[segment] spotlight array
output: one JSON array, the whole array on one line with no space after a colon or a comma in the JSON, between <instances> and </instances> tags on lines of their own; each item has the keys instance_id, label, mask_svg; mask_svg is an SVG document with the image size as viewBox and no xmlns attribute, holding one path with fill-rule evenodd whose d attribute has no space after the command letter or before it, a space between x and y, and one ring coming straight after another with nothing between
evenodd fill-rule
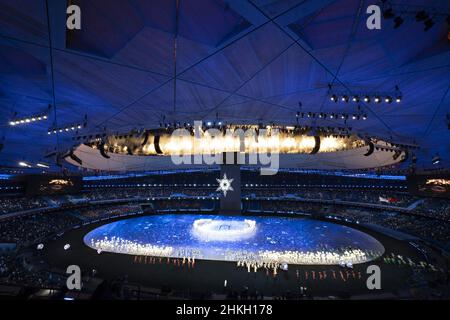
<instances>
[{"instance_id":1,"label":"spotlight array","mask_svg":"<svg viewBox=\"0 0 450 320\"><path fill-rule=\"evenodd\" d=\"M402 94L397 86L395 86L395 91L391 92L354 92L352 96L350 96L346 93L338 92L332 92L331 85L329 85L330 89L329 92L330 100L336 103L339 101L347 103L352 102L359 103L361 100L365 103L370 103L372 102L378 104L383 102L390 104L394 102L399 103L402 101Z\"/></svg>"},{"instance_id":2,"label":"spotlight array","mask_svg":"<svg viewBox=\"0 0 450 320\"><path fill-rule=\"evenodd\" d=\"M83 123L76 123L59 127L53 127L48 129L48 135L59 133L67 133L73 131L79 130L87 126L87 115L85 115Z\"/></svg>"},{"instance_id":3,"label":"spotlight array","mask_svg":"<svg viewBox=\"0 0 450 320\"><path fill-rule=\"evenodd\" d=\"M48 105L47 111L36 114L27 116L19 117L17 117L17 112L14 112L14 114L12 118L9 122L9 126L24 125L29 124L40 121L47 120L49 112L52 106Z\"/></svg>"},{"instance_id":4,"label":"spotlight array","mask_svg":"<svg viewBox=\"0 0 450 320\"><path fill-rule=\"evenodd\" d=\"M48 135L53 134L59 133L63 133L77 130L81 129L87 125L84 124L73 124L68 126L62 127L58 127L50 128L48 131Z\"/></svg>"},{"instance_id":5,"label":"spotlight array","mask_svg":"<svg viewBox=\"0 0 450 320\"><path fill-rule=\"evenodd\" d=\"M180 122L176 122L170 123L160 122L159 124L159 128L162 129L171 130L175 129L182 128L189 130L193 130L194 124L190 122L186 122L182 123ZM211 128L223 129L225 127L225 123L222 121L213 121L207 120L206 122L202 122L202 129L205 130Z\"/></svg>"},{"instance_id":6,"label":"spotlight array","mask_svg":"<svg viewBox=\"0 0 450 320\"><path fill-rule=\"evenodd\" d=\"M22 167L31 168L32 166L26 162L25 161L21 161L17 164Z\"/></svg>"},{"instance_id":7,"label":"spotlight array","mask_svg":"<svg viewBox=\"0 0 450 320\"><path fill-rule=\"evenodd\" d=\"M342 138L350 136L353 128L351 127L333 127L329 126L325 127L321 126L317 126L313 127L306 127L306 132L314 132L323 136L326 137Z\"/></svg>"},{"instance_id":8,"label":"spotlight array","mask_svg":"<svg viewBox=\"0 0 450 320\"><path fill-rule=\"evenodd\" d=\"M367 114L363 114L357 113L353 114L343 113L329 113L329 114L321 112L320 113L312 112L297 112L296 114L296 118L309 118L330 119L334 119L349 120L347 119L356 120L367 120L368 117Z\"/></svg>"},{"instance_id":9,"label":"spotlight array","mask_svg":"<svg viewBox=\"0 0 450 320\"><path fill-rule=\"evenodd\" d=\"M14 126L19 125L28 124L39 121L47 120L49 116L41 114L39 115L37 115L29 117L11 120L9 123L10 126Z\"/></svg>"},{"instance_id":10,"label":"spotlight array","mask_svg":"<svg viewBox=\"0 0 450 320\"><path fill-rule=\"evenodd\" d=\"M185 129L189 131L193 132L194 128L194 123L188 122L172 122L174 123L168 122L169 123L164 122L160 122L159 125L159 129L162 129L166 131L169 131L177 129ZM224 121L212 121L208 120L204 122L202 120L202 130L212 129L214 128L216 129L223 130L227 127Z\"/></svg>"},{"instance_id":11,"label":"spotlight array","mask_svg":"<svg viewBox=\"0 0 450 320\"><path fill-rule=\"evenodd\" d=\"M393 102L400 103L402 100L402 94L392 95L369 94L365 94L367 95L356 95L352 97L351 101L354 102L358 102L362 101L366 103L370 103L373 102L378 104L383 102L391 104ZM340 100L341 101L344 102L348 103L350 101L349 97L344 95L341 99L339 99L339 95L333 94L330 98L330 100L336 103Z\"/></svg>"},{"instance_id":12,"label":"spotlight array","mask_svg":"<svg viewBox=\"0 0 450 320\"><path fill-rule=\"evenodd\" d=\"M20 167L29 168L33 168L33 165L25 161L19 161L18 164ZM35 166L40 168L44 168L47 169L51 167L48 164L40 162L37 162Z\"/></svg>"}]
</instances>

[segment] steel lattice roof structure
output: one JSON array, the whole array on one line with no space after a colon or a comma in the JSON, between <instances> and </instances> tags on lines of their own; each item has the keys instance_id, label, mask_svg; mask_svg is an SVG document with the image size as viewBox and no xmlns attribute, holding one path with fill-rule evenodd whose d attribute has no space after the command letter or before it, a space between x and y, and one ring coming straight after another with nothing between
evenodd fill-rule
<instances>
[{"instance_id":1,"label":"steel lattice roof structure","mask_svg":"<svg viewBox=\"0 0 450 320\"><path fill-rule=\"evenodd\" d=\"M298 119L304 125L340 126L349 125L356 131L420 145L420 150L416 151L419 166L432 167L431 158L438 153L442 158L441 166L450 167L450 133L446 116L450 111L450 53L449 26L444 15L434 17L435 25L427 31L413 16L403 15L404 21L400 27L394 29L392 19L382 19L381 30L369 30L366 26L366 8L372 1L344 0L248 0L180 0L177 19L177 1L159 0L70 0L81 8L81 30L67 30L66 25L66 1L38 0L0 0L0 141L3 145L0 155L0 165L17 166L18 161L53 163L54 159L44 157L51 152L67 150L74 145L74 133L48 134L49 128L82 123L87 114L87 125L78 132L83 135L107 131L111 132L158 126L162 122L213 121L217 119L231 123L274 123L291 125L296 123L296 114L300 109L320 113L357 113L357 103L330 102L328 85L338 92L391 92L397 85L402 93L402 103L359 103L369 119L345 124L339 119ZM450 12L450 2L443 0L392 1L412 11L433 8L445 13ZM8 123L15 118L30 117L47 111L48 104L52 106L47 120L13 126ZM173 52L176 39L176 60Z\"/></svg>"}]
</instances>

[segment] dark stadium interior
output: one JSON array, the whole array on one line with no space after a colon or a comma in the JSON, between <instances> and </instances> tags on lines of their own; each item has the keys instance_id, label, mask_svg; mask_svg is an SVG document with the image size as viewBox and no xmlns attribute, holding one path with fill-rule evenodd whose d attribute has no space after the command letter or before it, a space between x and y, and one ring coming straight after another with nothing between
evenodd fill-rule
<instances>
[{"instance_id":1,"label":"dark stadium interior","mask_svg":"<svg viewBox=\"0 0 450 320\"><path fill-rule=\"evenodd\" d=\"M393 299L450 300L450 2L443 0L99 0L0 0L0 299L41 300L372 300ZM369 28L370 5L380 8L380 28ZM370 287L372 266L381 273L381 286ZM80 27L69 28L72 14L80 9ZM80 269L79 280L67 270L74 266Z\"/></svg>"}]
</instances>

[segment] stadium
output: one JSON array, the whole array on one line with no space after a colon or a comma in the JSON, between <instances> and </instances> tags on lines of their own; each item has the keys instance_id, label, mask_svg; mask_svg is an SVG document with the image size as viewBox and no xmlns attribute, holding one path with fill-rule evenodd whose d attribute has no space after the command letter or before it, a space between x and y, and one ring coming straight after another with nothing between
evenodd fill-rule
<instances>
[{"instance_id":1,"label":"stadium","mask_svg":"<svg viewBox=\"0 0 450 320\"><path fill-rule=\"evenodd\" d=\"M450 5L447 1L265 0L94 0L0 0L0 300L271 300L448 300L450 296L450 64Z\"/></svg>"}]
</instances>

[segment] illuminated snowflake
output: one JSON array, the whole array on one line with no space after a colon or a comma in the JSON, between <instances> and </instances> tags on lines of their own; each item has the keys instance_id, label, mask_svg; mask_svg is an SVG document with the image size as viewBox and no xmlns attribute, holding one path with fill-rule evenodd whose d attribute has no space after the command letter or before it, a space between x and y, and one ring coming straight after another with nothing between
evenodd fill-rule
<instances>
[{"instance_id":1,"label":"illuminated snowflake","mask_svg":"<svg viewBox=\"0 0 450 320\"><path fill-rule=\"evenodd\" d=\"M234 191L234 190L231 185L231 184L234 179L227 179L227 177L225 173L222 179L216 179L219 184L218 189L217 187L216 191L222 191L225 197L226 197L228 191Z\"/></svg>"}]
</instances>

